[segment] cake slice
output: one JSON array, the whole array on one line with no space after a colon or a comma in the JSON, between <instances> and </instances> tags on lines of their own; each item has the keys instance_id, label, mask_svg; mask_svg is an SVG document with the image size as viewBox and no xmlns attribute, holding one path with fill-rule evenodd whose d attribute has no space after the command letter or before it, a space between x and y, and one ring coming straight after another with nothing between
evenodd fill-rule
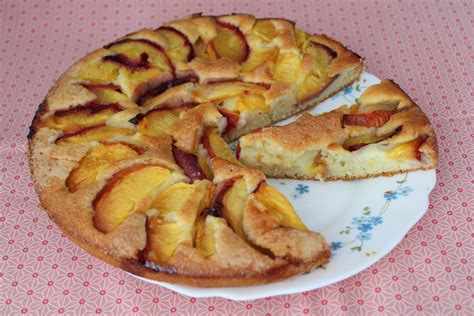
<instances>
[{"instance_id":1,"label":"cake slice","mask_svg":"<svg viewBox=\"0 0 474 316\"><path fill-rule=\"evenodd\" d=\"M383 80L381 83L370 87L363 93L358 102L350 107L342 106L332 111L316 116L305 113L296 121L285 126L264 128L241 137L239 141L239 160L247 166L262 170L267 176L323 180L356 179L386 175L391 175L405 171L435 168L437 164L437 148L436 137L428 119L422 111L399 86L389 80Z\"/></svg>"}]
</instances>

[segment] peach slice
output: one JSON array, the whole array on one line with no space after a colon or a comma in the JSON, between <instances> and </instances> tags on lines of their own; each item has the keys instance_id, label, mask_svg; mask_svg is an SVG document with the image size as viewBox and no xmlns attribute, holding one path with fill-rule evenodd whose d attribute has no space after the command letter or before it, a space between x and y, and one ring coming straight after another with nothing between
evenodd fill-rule
<instances>
[{"instance_id":1,"label":"peach slice","mask_svg":"<svg viewBox=\"0 0 474 316\"><path fill-rule=\"evenodd\" d=\"M160 190L162 185L168 186L170 181L176 181L176 175L166 168L156 165L138 165L121 171L115 174L109 179L107 183L97 195L93 202L93 206L95 213L93 219L95 227L102 232L107 233L112 231L130 216L133 212L146 210L147 204L143 201L148 199L152 196L154 191Z\"/></svg>"},{"instance_id":2,"label":"peach slice","mask_svg":"<svg viewBox=\"0 0 474 316\"><path fill-rule=\"evenodd\" d=\"M176 162L181 168L184 172L192 181L206 179L206 174L202 169L197 156L193 154L184 152L177 148L173 146L173 156Z\"/></svg>"},{"instance_id":3,"label":"peach slice","mask_svg":"<svg viewBox=\"0 0 474 316\"><path fill-rule=\"evenodd\" d=\"M114 127L105 125L98 125L84 128L72 133L65 134L56 139L56 144L74 144L83 142L96 141L105 141L118 136L132 136L135 132L129 129L123 128Z\"/></svg>"},{"instance_id":4,"label":"peach slice","mask_svg":"<svg viewBox=\"0 0 474 316\"><path fill-rule=\"evenodd\" d=\"M315 97L335 79L335 77L329 77L329 69L331 61L336 57L336 53L329 48L323 45L311 42L307 43L305 51L311 56L314 62L314 69L308 74L299 87L296 94L297 103L303 103L306 101Z\"/></svg>"},{"instance_id":5,"label":"peach slice","mask_svg":"<svg viewBox=\"0 0 474 316\"><path fill-rule=\"evenodd\" d=\"M234 181L232 185L224 194L222 200L223 207L222 211L222 215L227 221L235 233L244 240L246 239L242 224L243 214L244 208L249 195L247 191L247 187L244 178L239 178Z\"/></svg>"},{"instance_id":6,"label":"peach slice","mask_svg":"<svg viewBox=\"0 0 474 316\"><path fill-rule=\"evenodd\" d=\"M72 170L66 181L66 185L71 193L95 183L96 177L100 172L110 166L113 162L137 156L139 154L138 150L126 144L118 143L114 143L110 144L102 144L87 153L81 160L78 167Z\"/></svg>"},{"instance_id":7,"label":"peach slice","mask_svg":"<svg viewBox=\"0 0 474 316\"><path fill-rule=\"evenodd\" d=\"M394 148L385 154L386 157L393 160L415 160L421 161L421 153L419 149L425 141L425 138L420 136L408 142L399 145Z\"/></svg>"},{"instance_id":8,"label":"peach slice","mask_svg":"<svg viewBox=\"0 0 474 316\"><path fill-rule=\"evenodd\" d=\"M114 104L123 101L128 101L127 96L120 91L120 87L113 85L83 85L88 89L94 93L97 96L93 103L102 104Z\"/></svg>"},{"instance_id":9,"label":"peach slice","mask_svg":"<svg viewBox=\"0 0 474 316\"><path fill-rule=\"evenodd\" d=\"M103 62L102 60L98 60L87 64L80 68L77 74L78 78L91 84L108 84L115 81L118 75L120 65L115 63Z\"/></svg>"},{"instance_id":10,"label":"peach slice","mask_svg":"<svg viewBox=\"0 0 474 316\"><path fill-rule=\"evenodd\" d=\"M217 224L218 219L214 216L208 215L203 212L199 217L196 223L196 248L201 256L205 258L209 257L216 252L216 249L215 242L216 244L215 233L217 230Z\"/></svg>"},{"instance_id":11,"label":"peach slice","mask_svg":"<svg viewBox=\"0 0 474 316\"><path fill-rule=\"evenodd\" d=\"M117 54L115 55L107 56L103 59L115 62L135 70L138 69L158 68L163 72L174 73L174 67L173 65L161 46L148 40L142 39L123 39L123 40L110 44L106 48Z\"/></svg>"},{"instance_id":12,"label":"peach slice","mask_svg":"<svg viewBox=\"0 0 474 316\"><path fill-rule=\"evenodd\" d=\"M255 24L252 30L252 33L257 35L267 42L269 42L279 35L279 33L272 21L271 19L259 19Z\"/></svg>"},{"instance_id":13,"label":"peach slice","mask_svg":"<svg viewBox=\"0 0 474 316\"><path fill-rule=\"evenodd\" d=\"M294 54L288 53L284 54L280 54L277 59L276 66L274 71L273 78L276 81L286 83L293 83L297 81L300 75L301 71L301 63L302 61L300 57Z\"/></svg>"},{"instance_id":14,"label":"peach slice","mask_svg":"<svg viewBox=\"0 0 474 316\"><path fill-rule=\"evenodd\" d=\"M173 110L169 109L157 109L149 112L144 116L140 119L137 125L137 129L144 134L151 136L157 136L166 135L169 127L178 121L179 117L177 112Z\"/></svg>"},{"instance_id":15,"label":"peach slice","mask_svg":"<svg viewBox=\"0 0 474 316\"><path fill-rule=\"evenodd\" d=\"M225 101L221 108L229 111L239 113L243 112L259 110L265 112L269 111L270 107L266 104L264 96L259 95L241 95L234 97Z\"/></svg>"},{"instance_id":16,"label":"peach slice","mask_svg":"<svg viewBox=\"0 0 474 316\"><path fill-rule=\"evenodd\" d=\"M208 154L211 159L215 157L221 158L234 164L241 165L239 161L235 157L222 137L220 136L215 128L209 128L205 130L203 138L203 143L204 147L207 151Z\"/></svg>"},{"instance_id":17,"label":"peach slice","mask_svg":"<svg viewBox=\"0 0 474 316\"><path fill-rule=\"evenodd\" d=\"M61 130L66 133L70 133L88 127L99 125L104 123L115 113L121 111L121 107L116 104L99 104L92 102L85 105L75 107L71 109L57 111L52 115L42 120L41 125L53 129Z\"/></svg>"},{"instance_id":18,"label":"peach slice","mask_svg":"<svg viewBox=\"0 0 474 316\"><path fill-rule=\"evenodd\" d=\"M200 103L209 102L219 103L229 98L239 95L248 95L252 94L257 95L261 95L268 89L263 85L242 82L238 81L232 82L219 82L211 83L204 85L200 86L193 91L193 95L196 102Z\"/></svg>"},{"instance_id":19,"label":"peach slice","mask_svg":"<svg viewBox=\"0 0 474 316\"><path fill-rule=\"evenodd\" d=\"M211 40L212 49L217 58L228 58L235 61L239 63L244 61L247 59L249 52L249 47L246 40L244 35L237 27L221 22L216 23L217 36Z\"/></svg>"},{"instance_id":20,"label":"peach slice","mask_svg":"<svg viewBox=\"0 0 474 316\"><path fill-rule=\"evenodd\" d=\"M266 212L273 216L281 226L293 228L301 230L306 231L308 230L301 220L291 204L283 195L271 186L266 183L267 182L262 182L259 186L257 190L253 194L255 199L262 204L265 208Z\"/></svg>"},{"instance_id":21,"label":"peach slice","mask_svg":"<svg viewBox=\"0 0 474 316\"><path fill-rule=\"evenodd\" d=\"M198 78L192 75L188 76L177 78L172 79L161 83L157 86L149 90L143 95L140 98L136 103L142 106L149 108L154 106L156 104L160 104L160 102L167 102L170 106L170 107L174 105L173 102L168 101L165 99L171 99L171 95L178 95L182 94L187 95L194 85L185 83L192 83L197 82ZM188 100L184 102L191 102Z\"/></svg>"},{"instance_id":22,"label":"peach slice","mask_svg":"<svg viewBox=\"0 0 474 316\"><path fill-rule=\"evenodd\" d=\"M208 60L212 60L208 53L208 44L201 38L199 38L194 44L193 49L194 47L195 56L198 57Z\"/></svg>"},{"instance_id":23,"label":"peach slice","mask_svg":"<svg viewBox=\"0 0 474 316\"><path fill-rule=\"evenodd\" d=\"M390 133L383 135L363 135L350 137L344 142L343 146L346 150L353 151L357 150L365 146L370 144L377 143L393 136L399 132L398 128L397 130L394 131Z\"/></svg>"},{"instance_id":24,"label":"peach slice","mask_svg":"<svg viewBox=\"0 0 474 316\"><path fill-rule=\"evenodd\" d=\"M353 126L358 126L373 127L378 128L382 126L389 121L391 116L394 112L382 110L377 110L371 112L359 114L345 114L343 117L343 123L345 127L346 125Z\"/></svg>"},{"instance_id":25,"label":"peach slice","mask_svg":"<svg viewBox=\"0 0 474 316\"><path fill-rule=\"evenodd\" d=\"M274 47L272 48L255 48L251 50L248 58L242 65L242 72L249 72L270 61L272 62L276 62L279 52L279 47Z\"/></svg>"},{"instance_id":26,"label":"peach slice","mask_svg":"<svg viewBox=\"0 0 474 316\"><path fill-rule=\"evenodd\" d=\"M209 202L209 192L213 184L207 181L199 181L194 184L178 183L171 186L158 195L151 205L157 213L149 218L147 227L148 241L147 246L150 250L148 254L148 259L159 262L166 262L174 253L179 244L183 244L189 246L193 246L194 235L196 230L195 225L198 215Z\"/></svg>"},{"instance_id":27,"label":"peach slice","mask_svg":"<svg viewBox=\"0 0 474 316\"><path fill-rule=\"evenodd\" d=\"M225 133L228 133L235 129L237 126L240 118L239 114L231 111L226 110L222 108L218 111L227 119L227 124L226 126Z\"/></svg>"},{"instance_id":28,"label":"peach slice","mask_svg":"<svg viewBox=\"0 0 474 316\"><path fill-rule=\"evenodd\" d=\"M307 76L300 85L296 93L296 99L298 103L303 103L315 97L325 89L336 77L330 78L328 77L324 78L320 77L315 73L313 72L307 75Z\"/></svg>"},{"instance_id":29,"label":"peach slice","mask_svg":"<svg viewBox=\"0 0 474 316\"><path fill-rule=\"evenodd\" d=\"M188 39L184 34L177 30L171 27L166 26L162 26L155 31L166 39L168 45L166 51L172 61L177 62L189 62L194 58L194 54L193 47Z\"/></svg>"}]
</instances>

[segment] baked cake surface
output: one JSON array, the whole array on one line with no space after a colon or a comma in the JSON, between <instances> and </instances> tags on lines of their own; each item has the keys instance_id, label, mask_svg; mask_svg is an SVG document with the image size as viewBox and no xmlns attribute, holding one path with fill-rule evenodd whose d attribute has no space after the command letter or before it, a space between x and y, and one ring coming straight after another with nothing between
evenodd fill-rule
<instances>
[{"instance_id":1,"label":"baked cake surface","mask_svg":"<svg viewBox=\"0 0 474 316\"><path fill-rule=\"evenodd\" d=\"M253 16L238 14L218 17L196 15L166 24L155 30L144 29L128 35L85 56L64 73L51 89L35 115L29 137L29 156L33 179L43 207L69 237L92 254L120 268L151 279L203 286L237 286L270 282L313 269L329 262L330 249L322 236L307 229L289 202L277 191L266 183L263 172L243 166L233 155L225 143L247 132L285 118L325 99L356 80L362 69L361 58L325 35L311 35L296 28L293 22L282 19L257 19Z\"/></svg>"},{"instance_id":2,"label":"baked cake surface","mask_svg":"<svg viewBox=\"0 0 474 316\"><path fill-rule=\"evenodd\" d=\"M269 127L246 135L240 138L239 143L240 161L246 165L263 171L267 176L325 180L333 180L342 179L346 180L388 175L412 170L436 168L437 162L437 148L436 137L428 119L422 111L399 86L389 80L384 80L379 84L369 87L361 96L358 102L350 107L342 106L332 111L318 115L303 114L298 120L285 126L277 127Z\"/></svg>"}]
</instances>

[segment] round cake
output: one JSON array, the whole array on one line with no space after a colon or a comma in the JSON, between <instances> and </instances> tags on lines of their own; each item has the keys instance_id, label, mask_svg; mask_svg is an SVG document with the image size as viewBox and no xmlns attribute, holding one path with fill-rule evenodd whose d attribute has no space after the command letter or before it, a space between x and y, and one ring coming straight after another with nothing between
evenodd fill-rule
<instances>
[{"instance_id":1,"label":"round cake","mask_svg":"<svg viewBox=\"0 0 474 316\"><path fill-rule=\"evenodd\" d=\"M43 207L69 238L93 255L117 267L149 279L200 286L238 286L270 282L309 271L328 263L331 251L323 236L308 229L285 197L267 183L261 171L243 166L227 144L248 132L273 124L320 102L354 82L362 71L363 64L360 57L326 35L311 35L295 27L293 22L283 19L257 19L250 15L204 16L197 14L167 23L155 30L143 29L123 37L85 56L66 71L53 86L40 106L30 128L29 155L33 179Z\"/></svg>"}]
</instances>

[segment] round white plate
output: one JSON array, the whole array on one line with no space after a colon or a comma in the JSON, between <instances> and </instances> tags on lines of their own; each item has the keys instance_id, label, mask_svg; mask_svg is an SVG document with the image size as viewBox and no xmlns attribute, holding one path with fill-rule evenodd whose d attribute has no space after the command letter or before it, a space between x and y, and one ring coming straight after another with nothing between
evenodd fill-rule
<instances>
[{"instance_id":1,"label":"round white plate","mask_svg":"<svg viewBox=\"0 0 474 316\"><path fill-rule=\"evenodd\" d=\"M166 283L140 278L145 281L160 285L186 295L196 297L221 297L237 300L247 300L313 290L345 279L365 269L377 261L397 245L408 231L424 214L428 206L428 197L436 182L436 175L434 170L418 171L394 176L354 181L341 181L325 182L294 180L268 179L268 182L282 192L292 203L305 224L311 230L321 232L331 245L333 256L325 269L317 269L307 274L295 276L283 281L264 285L232 288L198 288L190 286ZM380 82L374 75L364 72L356 83L309 111L314 114L326 112L345 104L352 105L367 87ZM295 116L277 124L285 125L295 120Z\"/></svg>"}]
</instances>

